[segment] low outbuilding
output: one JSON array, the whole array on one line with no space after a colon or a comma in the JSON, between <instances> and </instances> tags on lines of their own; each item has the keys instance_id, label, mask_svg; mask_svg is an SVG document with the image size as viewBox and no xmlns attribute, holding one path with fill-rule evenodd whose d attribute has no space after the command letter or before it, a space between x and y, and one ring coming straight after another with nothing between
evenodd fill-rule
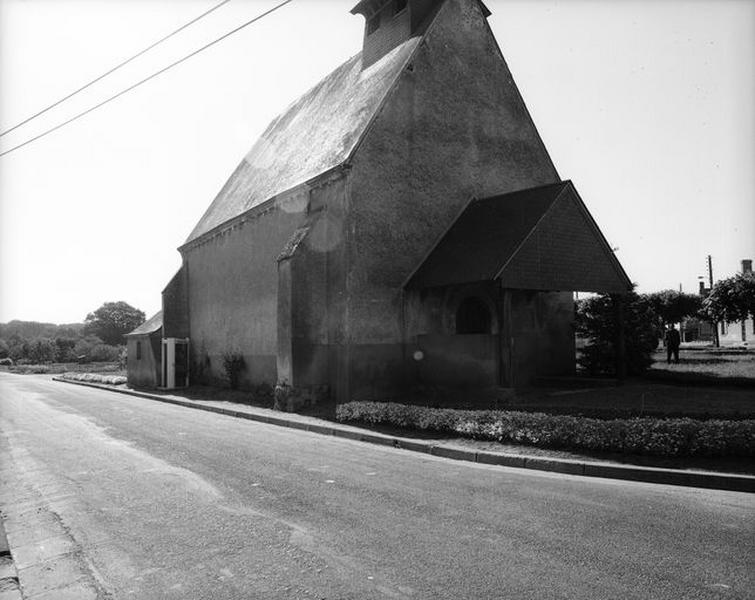
<instances>
[{"instance_id":1,"label":"low outbuilding","mask_svg":"<svg viewBox=\"0 0 755 600\"><path fill-rule=\"evenodd\" d=\"M161 356L161 347L163 323L163 312L159 311L144 323L123 337L127 339L127 374L128 384L133 387L156 388L161 384L162 379Z\"/></svg>"}]
</instances>

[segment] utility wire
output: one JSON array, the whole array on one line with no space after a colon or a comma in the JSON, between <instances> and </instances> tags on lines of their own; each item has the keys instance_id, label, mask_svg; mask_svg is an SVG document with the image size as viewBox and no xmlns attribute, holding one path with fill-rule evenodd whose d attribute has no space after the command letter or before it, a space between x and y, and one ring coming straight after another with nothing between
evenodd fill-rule
<instances>
[{"instance_id":1,"label":"utility wire","mask_svg":"<svg viewBox=\"0 0 755 600\"><path fill-rule=\"evenodd\" d=\"M183 25L174 31L163 37L129 58L121 62L106 72L92 80L50 105L6 130L0 133L1 137L45 113L101 80L147 52L208 15L230 1L231 0L223 0L205 12Z\"/></svg>"},{"instance_id":2,"label":"utility wire","mask_svg":"<svg viewBox=\"0 0 755 600\"><path fill-rule=\"evenodd\" d=\"M0 157L4 156L33 142L40 139L74 121L103 106L134 89L198 54L268 15L274 12L293 1L294 0L284 0L284 1L254 18L231 30L225 34L176 61L99 103L83 111L63 122L1 153Z\"/></svg>"}]
</instances>

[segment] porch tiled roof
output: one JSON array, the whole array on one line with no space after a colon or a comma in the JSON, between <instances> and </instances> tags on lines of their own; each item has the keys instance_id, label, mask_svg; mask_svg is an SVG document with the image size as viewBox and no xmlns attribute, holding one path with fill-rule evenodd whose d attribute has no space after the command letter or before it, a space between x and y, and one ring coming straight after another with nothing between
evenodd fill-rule
<instances>
[{"instance_id":1,"label":"porch tiled roof","mask_svg":"<svg viewBox=\"0 0 755 600\"><path fill-rule=\"evenodd\" d=\"M142 335L147 335L156 332L162 328L163 324L163 312L159 310L156 314L132 331L125 335L124 337Z\"/></svg>"},{"instance_id":2,"label":"porch tiled roof","mask_svg":"<svg viewBox=\"0 0 755 600\"><path fill-rule=\"evenodd\" d=\"M542 290L570 290L623 293L631 288L631 283L570 181L565 181L471 202L432 250L410 279L407 288L424 288L480 281L501 280L503 287Z\"/></svg>"}]
</instances>

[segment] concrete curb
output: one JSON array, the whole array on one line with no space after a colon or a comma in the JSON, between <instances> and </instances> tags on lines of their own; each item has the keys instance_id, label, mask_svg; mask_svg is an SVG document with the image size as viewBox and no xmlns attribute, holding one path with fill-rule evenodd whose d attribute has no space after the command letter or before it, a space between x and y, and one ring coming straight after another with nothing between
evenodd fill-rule
<instances>
[{"instance_id":1,"label":"concrete curb","mask_svg":"<svg viewBox=\"0 0 755 600\"><path fill-rule=\"evenodd\" d=\"M408 450L456 460L485 464L538 470L591 477L625 480L650 483L755 493L755 476L687 471L652 467L632 466L604 463L491 452L481 452L382 434L374 432L344 427L337 424L315 424L287 418L283 412L280 416L272 416L201 404L188 400L183 400L127 389L119 389L99 384L52 377L54 381L94 388L234 417L358 441Z\"/></svg>"}]
</instances>

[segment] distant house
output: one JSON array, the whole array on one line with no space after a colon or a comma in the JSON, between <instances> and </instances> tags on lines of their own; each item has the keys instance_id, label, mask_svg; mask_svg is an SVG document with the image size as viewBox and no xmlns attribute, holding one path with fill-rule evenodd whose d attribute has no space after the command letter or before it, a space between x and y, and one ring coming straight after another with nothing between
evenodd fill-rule
<instances>
[{"instance_id":1,"label":"distant house","mask_svg":"<svg viewBox=\"0 0 755 600\"><path fill-rule=\"evenodd\" d=\"M163 338L189 340L195 381L222 381L224 353L243 354L242 386L276 382L345 399L392 397L415 384L488 387L529 385L536 376L574 373L573 290L626 294L631 283L572 184L559 176L534 125L487 22L490 12L480 0L361 0L351 12L366 17L362 52L347 61L275 118L230 177L180 249L182 266L163 292Z\"/></svg>"},{"instance_id":2,"label":"distant house","mask_svg":"<svg viewBox=\"0 0 755 600\"><path fill-rule=\"evenodd\" d=\"M751 345L755 338L755 321L751 317L745 320L729 323L721 322L717 324L720 346ZM684 323L685 341L692 341L715 342L714 324L696 319L689 319ZM742 259L741 264L741 274L752 274L752 259ZM703 282L699 283L699 294L703 299L711 292L710 288L706 288Z\"/></svg>"},{"instance_id":3,"label":"distant house","mask_svg":"<svg viewBox=\"0 0 755 600\"><path fill-rule=\"evenodd\" d=\"M128 384L134 387L154 388L160 386L162 380L161 371L161 348L163 313L160 311L137 328L125 335L127 343L127 374Z\"/></svg>"},{"instance_id":4,"label":"distant house","mask_svg":"<svg viewBox=\"0 0 755 600\"><path fill-rule=\"evenodd\" d=\"M755 322L751 316L747 320L728 323L719 323L719 341L722 346L743 345L750 345L755 339ZM742 274L752 274L752 259L741 260L741 270Z\"/></svg>"}]
</instances>

